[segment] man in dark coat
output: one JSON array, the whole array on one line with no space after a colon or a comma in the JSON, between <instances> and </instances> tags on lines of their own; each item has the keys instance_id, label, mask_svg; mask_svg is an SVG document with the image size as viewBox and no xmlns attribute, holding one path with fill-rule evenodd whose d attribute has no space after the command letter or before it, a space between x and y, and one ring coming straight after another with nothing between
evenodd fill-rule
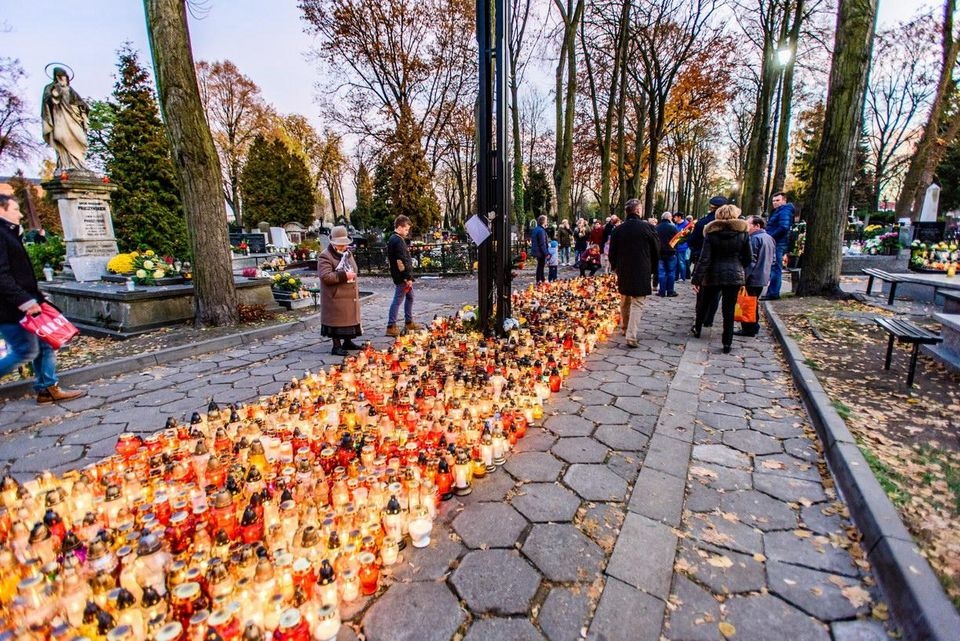
<instances>
[{"instance_id":1,"label":"man in dark coat","mask_svg":"<svg viewBox=\"0 0 960 641\"><path fill-rule=\"evenodd\" d=\"M628 347L638 347L637 341L643 297L652 294L651 279L656 272L659 259L659 240L654 228L640 218L640 200L632 199L625 204L626 220L614 229L610 237L609 259L611 268L618 278L618 290L621 295L621 305L622 325Z\"/></svg>"},{"instance_id":2,"label":"man in dark coat","mask_svg":"<svg viewBox=\"0 0 960 641\"><path fill-rule=\"evenodd\" d=\"M537 224L531 232L530 238L531 242L531 254L536 260L536 283L538 284L546 281L545 268L546 260L549 252L548 245L548 239L545 226L547 221L547 216L542 215L537 218Z\"/></svg>"},{"instance_id":3,"label":"man in dark coat","mask_svg":"<svg viewBox=\"0 0 960 641\"><path fill-rule=\"evenodd\" d=\"M20 221L22 217L18 202L7 195L0 194L0 334L7 345L7 354L0 359L0 377L14 370L21 364L32 360L36 378L34 383L38 404L70 400L84 396L86 392L66 390L59 387L56 372L56 351L46 343L20 325L19 321L26 315L36 315L41 313L40 303L45 300L39 288L27 253L22 242Z\"/></svg>"}]
</instances>

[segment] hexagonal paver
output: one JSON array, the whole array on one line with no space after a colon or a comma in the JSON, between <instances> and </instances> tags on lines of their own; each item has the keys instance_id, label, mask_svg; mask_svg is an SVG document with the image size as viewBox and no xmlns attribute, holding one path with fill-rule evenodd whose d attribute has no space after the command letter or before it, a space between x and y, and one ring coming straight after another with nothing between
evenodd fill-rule
<instances>
[{"instance_id":1,"label":"hexagonal paver","mask_svg":"<svg viewBox=\"0 0 960 641\"><path fill-rule=\"evenodd\" d=\"M593 438L603 443L612 449L620 450L637 451L642 450L648 441L648 437L638 431L631 428L627 425L601 425L594 433Z\"/></svg>"},{"instance_id":2,"label":"hexagonal paver","mask_svg":"<svg viewBox=\"0 0 960 641\"><path fill-rule=\"evenodd\" d=\"M575 464L570 466L564 477L565 483L584 499L595 501L623 501L626 495L627 487L627 482L604 465Z\"/></svg>"},{"instance_id":3,"label":"hexagonal paver","mask_svg":"<svg viewBox=\"0 0 960 641\"><path fill-rule=\"evenodd\" d=\"M431 536L431 543L426 547L420 549L409 545L403 550L397 563L390 568L389 573L394 580L407 582L412 581L436 581L446 575L451 565L465 550L464 544L455 540L448 526L435 523Z\"/></svg>"},{"instance_id":4,"label":"hexagonal paver","mask_svg":"<svg viewBox=\"0 0 960 641\"><path fill-rule=\"evenodd\" d=\"M487 501L502 501L513 488L516 482L512 476L504 472L498 468L492 473L488 473L485 477L474 480L472 493L460 499L464 504L472 504Z\"/></svg>"},{"instance_id":5,"label":"hexagonal paver","mask_svg":"<svg viewBox=\"0 0 960 641\"><path fill-rule=\"evenodd\" d=\"M544 427L557 435L562 437L587 436L591 434L594 428L594 424L590 421L579 416L565 415L558 415L550 418L545 422Z\"/></svg>"},{"instance_id":6,"label":"hexagonal paver","mask_svg":"<svg viewBox=\"0 0 960 641\"><path fill-rule=\"evenodd\" d=\"M782 452L781 442L777 439L749 429L741 429L728 432L723 435L723 443L729 446L749 454L758 455L768 455Z\"/></svg>"},{"instance_id":7,"label":"hexagonal paver","mask_svg":"<svg viewBox=\"0 0 960 641\"><path fill-rule=\"evenodd\" d=\"M482 546L494 548L501 547L512 547L528 523L518 512L508 505L495 502L479 503L469 506L453 520L453 528L462 539L465 545L471 548L478 548Z\"/></svg>"},{"instance_id":8,"label":"hexagonal paver","mask_svg":"<svg viewBox=\"0 0 960 641\"><path fill-rule=\"evenodd\" d=\"M590 582L596 578L605 555L600 547L571 524L541 524L534 526L522 549L524 554L529 558L548 580L562 582L583 581Z\"/></svg>"},{"instance_id":9,"label":"hexagonal paver","mask_svg":"<svg viewBox=\"0 0 960 641\"><path fill-rule=\"evenodd\" d=\"M606 447L592 438L583 437L575 438L561 438L551 449L552 453L564 460L571 463L599 463L605 460L608 451Z\"/></svg>"},{"instance_id":10,"label":"hexagonal paver","mask_svg":"<svg viewBox=\"0 0 960 641\"><path fill-rule=\"evenodd\" d=\"M599 406L589 406L584 409L582 413L583 417L596 423L602 426L612 424L625 424L629 422L630 415L626 412L614 406L605 405Z\"/></svg>"},{"instance_id":11,"label":"hexagonal paver","mask_svg":"<svg viewBox=\"0 0 960 641\"><path fill-rule=\"evenodd\" d=\"M467 618L457 599L445 584L433 582L419 582L406 584L394 584L372 605L363 618L365 637L370 641L448 641Z\"/></svg>"},{"instance_id":12,"label":"hexagonal paver","mask_svg":"<svg viewBox=\"0 0 960 641\"><path fill-rule=\"evenodd\" d=\"M637 415L658 415L660 411L660 407L649 399L645 397L618 397L614 404L619 408L630 414Z\"/></svg>"},{"instance_id":13,"label":"hexagonal paver","mask_svg":"<svg viewBox=\"0 0 960 641\"><path fill-rule=\"evenodd\" d=\"M514 452L518 453L522 452L541 451L548 451L556 441L557 437L545 429L538 427L529 428L525 436L519 440L514 448Z\"/></svg>"},{"instance_id":14,"label":"hexagonal paver","mask_svg":"<svg viewBox=\"0 0 960 641\"><path fill-rule=\"evenodd\" d=\"M544 452L522 452L511 455L504 467L513 476L520 481L535 482L552 482L557 479L564 464L551 454Z\"/></svg>"},{"instance_id":15,"label":"hexagonal paver","mask_svg":"<svg viewBox=\"0 0 960 641\"><path fill-rule=\"evenodd\" d=\"M769 594L731 597L726 603L725 620L733 624L737 631L737 638L754 639L769 638L771 630L789 630L789 637L796 641L828 641L831 637L825 626L819 621Z\"/></svg>"},{"instance_id":16,"label":"hexagonal paver","mask_svg":"<svg viewBox=\"0 0 960 641\"><path fill-rule=\"evenodd\" d=\"M581 501L576 494L556 483L532 483L521 486L520 491L511 501L514 507L529 520L533 522L562 522L571 521L576 513Z\"/></svg>"},{"instance_id":17,"label":"hexagonal paver","mask_svg":"<svg viewBox=\"0 0 960 641\"><path fill-rule=\"evenodd\" d=\"M555 587L550 592L540 609L539 622L541 627L551 641L576 641L581 638L580 631L589 612L590 602L587 589L574 589L563 587Z\"/></svg>"},{"instance_id":18,"label":"hexagonal paver","mask_svg":"<svg viewBox=\"0 0 960 641\"><path fill-rule=\"evenodd\" d=\"M534 568L515 551L505 550L477 550L466 555L451 578L452 585L473 613L520 614L527 612L530 602L538 590L541 578Z\"/></svg>"}]
</instances>

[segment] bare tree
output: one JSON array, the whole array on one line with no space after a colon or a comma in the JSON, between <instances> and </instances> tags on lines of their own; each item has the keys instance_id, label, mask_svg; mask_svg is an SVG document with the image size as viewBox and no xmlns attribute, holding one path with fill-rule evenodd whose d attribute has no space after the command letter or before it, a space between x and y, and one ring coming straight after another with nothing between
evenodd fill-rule
<instances>
[{"instance_id":1,"label":"bare tree","mask_svg":"<svg viewBox=\"0 0 960 641\"><path fill-rule=\"evenodd\" d=\"M194 260L194 284L197 324L230 325L238 321L237 300L233 277L219 162L200 98L186 17L185 0L144 0L148 36L153 57L159 101L173 151L174 162L180 181L183 205L186 214L189 238Z\"/></svg>"},{"instance_id":2,"label":"bare tree","mask_svg":"<svg viewBox=\"0 0 960 641\"><path fill-rule=\"evenodd\" d=\"M915 141L918 125L917 119L933 95L934 62L924 54L935 47L936 26L930 14L878 33L871 72L867 87L865 123L871 152L870 165L874 175L872 209L876 212L882 193L895 174L902 172L910 158L905 152Z\"/></svg>"},{"instance_id":3,"label":"bare tree","mask_svg":"<svg viewBox=\"0 0 960 641\"><path fill-rule=\"evenodd\" d=\"M577 35L584 11L584 0L553 0L562 21L562 39L555 74L555 147L553 175L557 205L557 219L570 219L570 214L574 167L574 122L576 107L577 81Z\"/></svg>"},{"instance_id":4,"label":"bare tree","mask_svg":"<svg viewBox=\"0 0 960 641\"><path fill-rule=\"evenodd\" d=\"M950 144L960 133L960 118L956 115L960 106L960 91L958 91L957 66L960 53L960 40L955 33L955 15L957 11L957 0L945 0L941 28L942 56L938 83L931 104L929 117L905 175L902 189L897 201L896 214L898 218L912 215L919 215L925 192L932 180L934 171Z\"/></svg>"},{"instance_id":5,"label":"bare tree","mask_svg":"<svg viewBox=\"0 0 960 641\"><path fill-rule=\"evenodd\" d=\"M27 113L27 106L21 95L19 83L25 74L18 60L9 58L0 58L0 163L12 160L25 160L39 147L30 132L30 127L34 121Z\"/></svg>"},{"instance_id":6,"label":"bare tree","mask_svg":"<svg viewBox=\"0 0 960 641\"><path fill-rule=\"evenodd\" d=\"M634 37L639 68L643 74L637 79L646 97L647 131L649 145L646 182L644 192L644 210L648 216L653 213L659 156L659 148L665 134L665 112L670 93L679 74L686 64L702 50L710 47L716 34L708 24L716 6L716 0L639 0L634 12Z\"/></svg>"},{"instance_id":7,"label":"bare tree","mask_svg":"<svg viewBox=\"0 0 960 641\"><path fill-rule=\"evenodd\" d=\"M260 88L249 78L241 73L233 62L227 60L210 63L205 61L197 62L197 77L200 96L221 164L224 196L234 213L237 223L243 225L240 185L240 175L247 152L256 135L262 132L267 125L269 111L260 94Z\"/></svg>"}]
</instances>

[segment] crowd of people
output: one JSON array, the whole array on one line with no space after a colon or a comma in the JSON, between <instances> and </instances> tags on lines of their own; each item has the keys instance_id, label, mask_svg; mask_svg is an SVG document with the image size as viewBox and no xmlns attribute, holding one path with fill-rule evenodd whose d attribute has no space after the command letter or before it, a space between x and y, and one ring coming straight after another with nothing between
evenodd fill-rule
<instances>
[{"instance_id":1,"label":"crowd of people","mask_svg":"<svg viewBox=\"0 0 960 641\"><path fill-rule=\"evenodd\" d=\"M782 281L782 266L794 220L794 208L782 192L772 196L770 220L757 216L741 219L741 210L721 195L710 198L708 212L698 219L680 212L665 212L659 217L640 218L640 201L633 199L624 204L625 221L612 214L604 223L578 218L572 227L565 219L555 228L547 228L547 216L540 216L531 234L531 255L537 259L536 282L556 280L559 266L576 266L581 277L613 272L617 275L622 306L623 331L629 348L637 345L640 301L655 290L659 297L677 298L676 283L689 280L697 298L691 331L698 338L703 328L712 326L719 310L722 321L721 341L724 354L731 352L733 335L752 337L759 333L759 318L742 320L740 330L733 330L736 305L746 297L756 299L747 307L755 309L757 300L779 300Z\"/></svg>"}]
</instances>

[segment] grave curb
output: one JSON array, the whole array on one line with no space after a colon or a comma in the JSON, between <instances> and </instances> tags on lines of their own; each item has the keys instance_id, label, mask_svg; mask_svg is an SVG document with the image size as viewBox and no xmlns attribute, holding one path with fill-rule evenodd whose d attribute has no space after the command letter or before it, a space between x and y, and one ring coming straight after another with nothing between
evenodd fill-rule
<instances>
[{"instance_id":1,"label":"grave curb","mask_svg":"<svg viewBox=\"0 0 960 641\"><path fill-rule=\"evenodd\" d=\"M825 458L842 497L846 500L852 519L863 535L863 543L873 570L896 621L910 640L950 641L956 638L956 631L960 629L960 617L929 564L919 551L891 502L877 481L843 420L836 411L813 370L805 364L805 357L797 344L788 334L785 326L769 302L763 302L763 309L777 338L808 413L823 444Z\"/></svg>"},{"instance_id":2,"label":"grave curb","mask_svg":"<svg viewBox=\"0 0 960 641\"><path fill-rule=\"evenodd\" d=\"M65 371L58 373L60 383L65 386L75 386L101 379L128 373L147 367L160 365L184 358L210 353L274 337L281 334L305 330L318 323L321 317L319 312L294 321L258 328L183 345L165 348L146 354L130 356ZM0 400L11 400L34 393L32 380L7 383L0 386Z\"/></svg>"}]
</instances>

